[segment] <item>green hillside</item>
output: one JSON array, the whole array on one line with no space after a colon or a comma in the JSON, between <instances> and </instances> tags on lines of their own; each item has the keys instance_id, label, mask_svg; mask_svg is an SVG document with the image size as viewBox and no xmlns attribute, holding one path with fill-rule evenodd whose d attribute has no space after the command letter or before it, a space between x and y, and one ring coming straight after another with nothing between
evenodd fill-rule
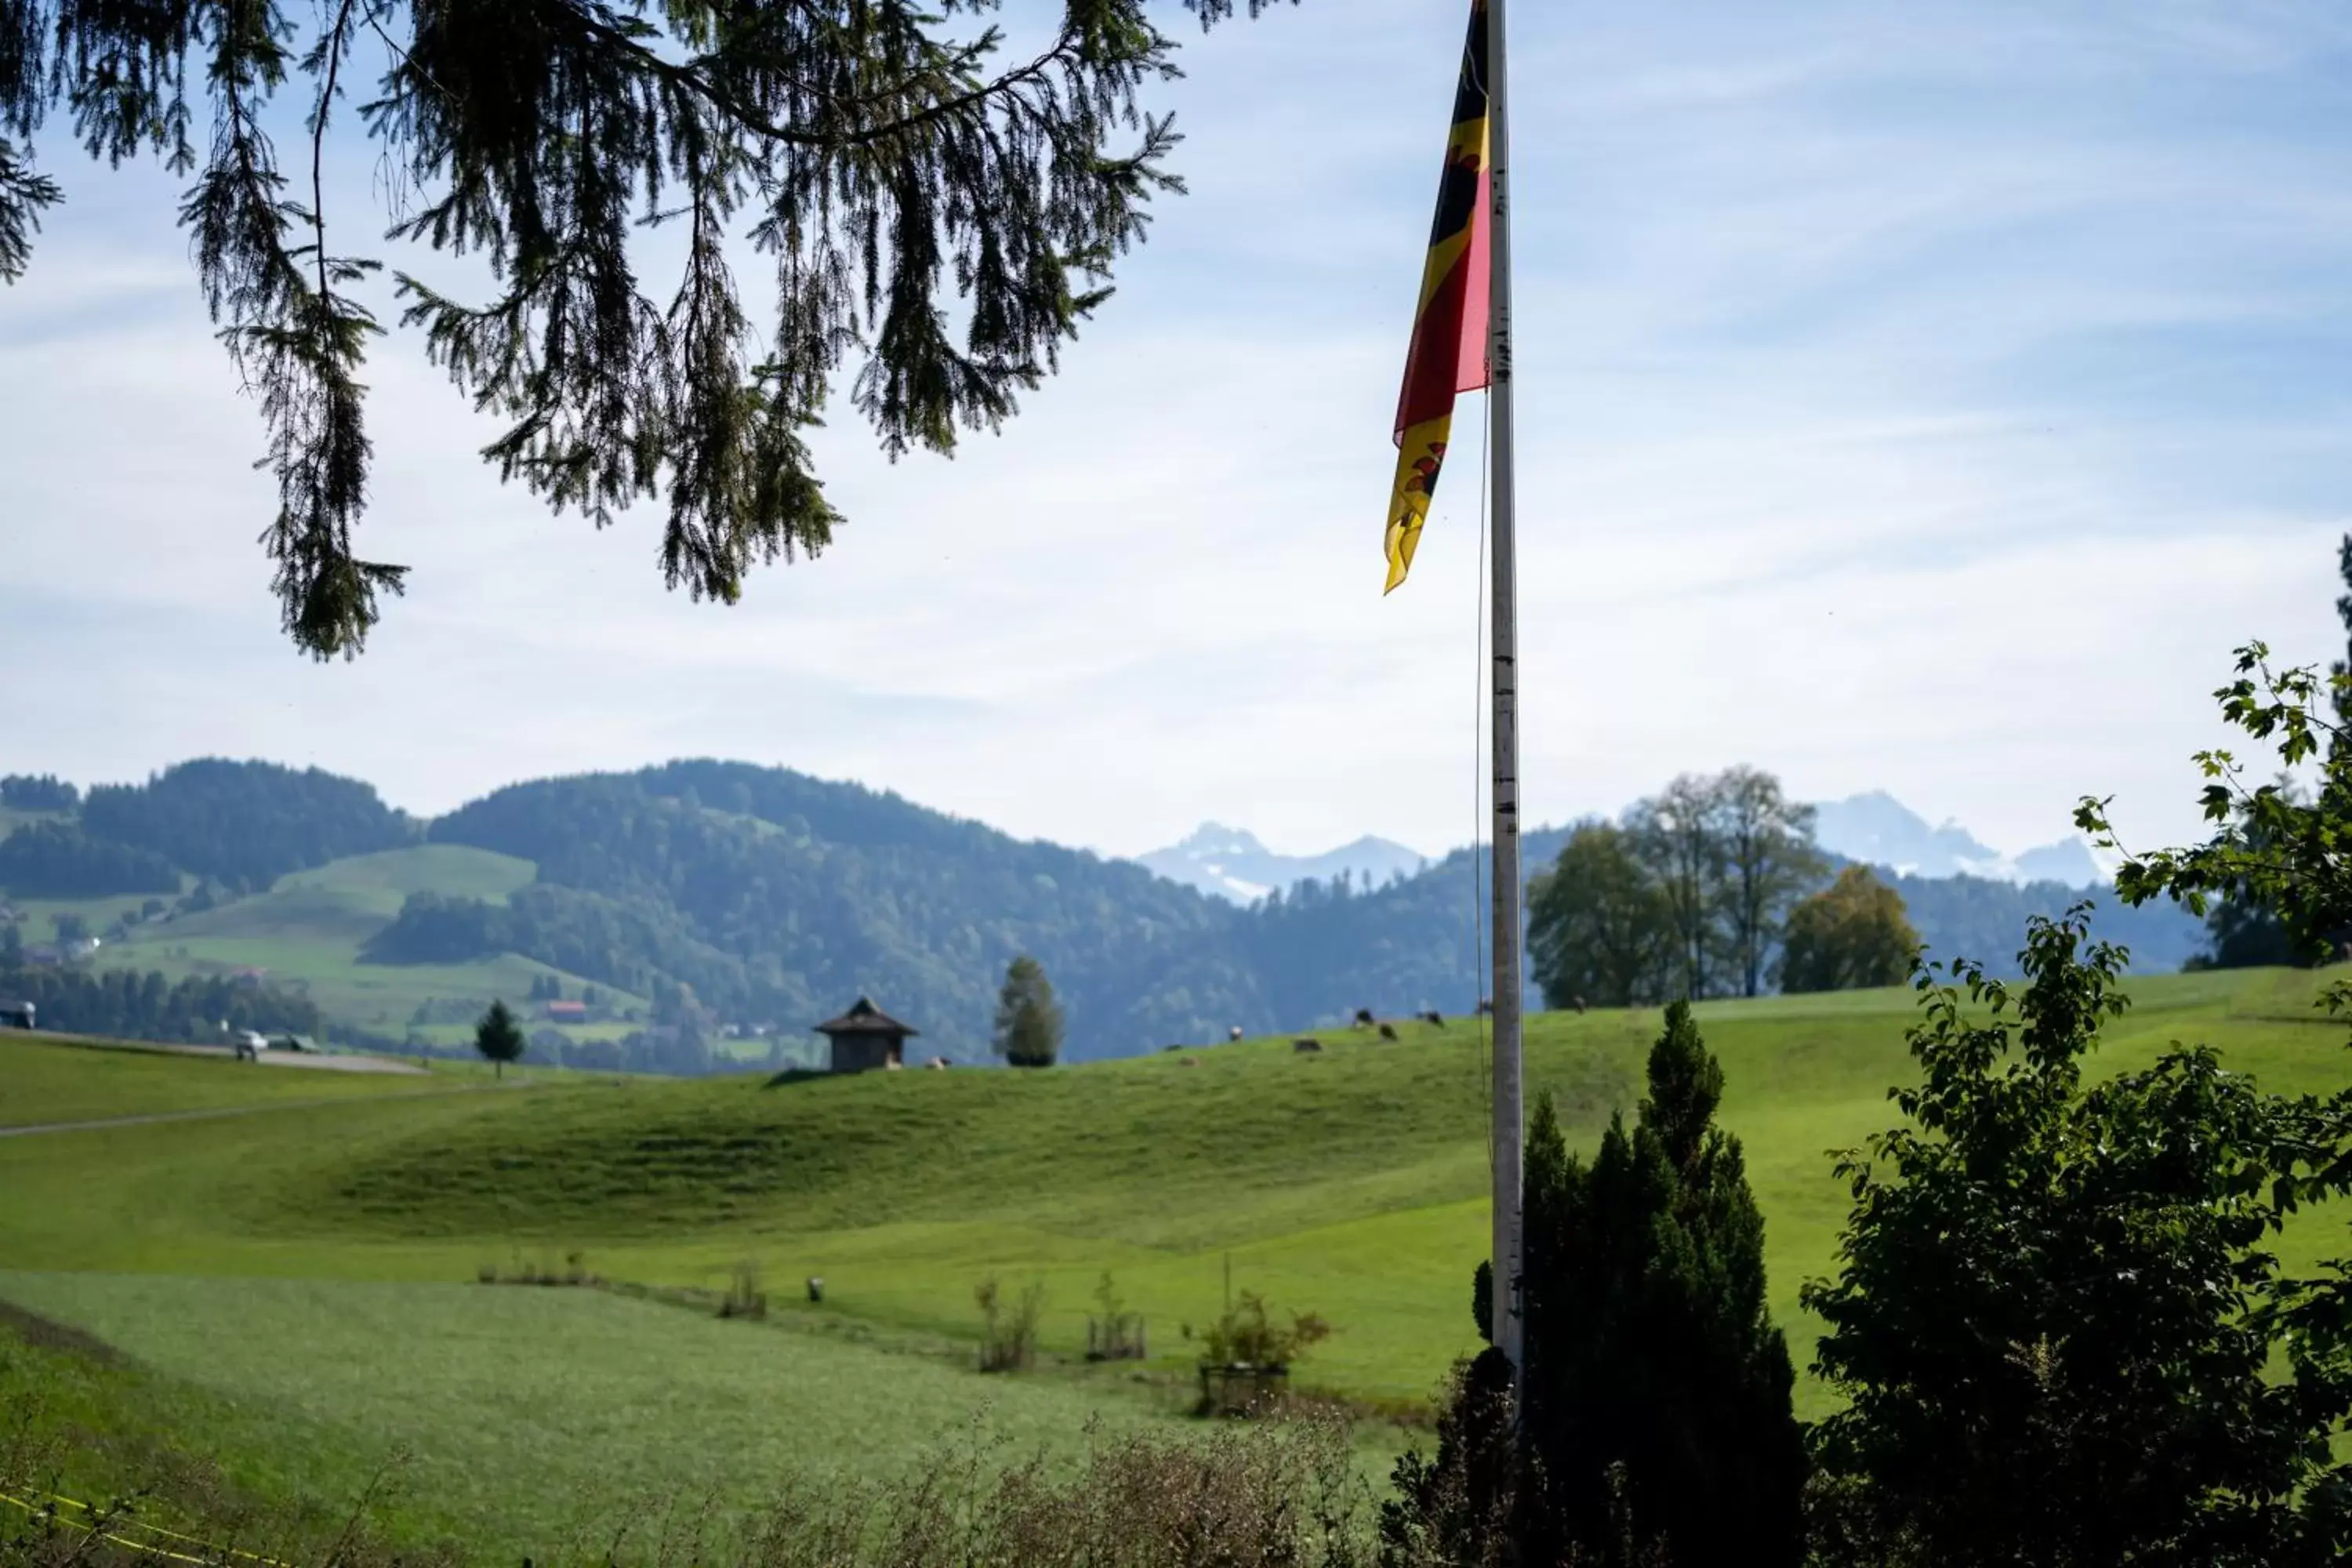
<instances>
[{"instance_id":1,"label":"green hillside","mask_svg":"<svg viewBox=\"0 0 2352 1568\"><path fill-rule=\"evenodd\" d=\"M261 1068L226 1058L194 1058L134 1048L108 1048L34 1035L0 1032L0 1129L123 1117L257 1106L302 1105L440 1087L406 1075Z\"/></svg>"},{"instance_id":2,"label":"green hillside","mask_svg":"<svg viewBox=\"0 0 2352 1568\"><path fill-rule=\"evenodd\" d=\"M0 1140L0 1296L99 1333L202 1392L260 1407L349 1379L352 1321L406 1324L372 1337L374 1376L404 1380L401 1400L305 1403L302 1421L343 1426L327 1453L400 1441L438 1452L459 1439L530 1450L544 1423L598 1434L523 1479L529 1521L555 1516L547 1490L609 1458L633 1465L661 1426L601 1425L562 1384L552 1346L583 1335L656 1383L676 1356L682 1389L751 1375L728 1358L751 1354L779 1390L768 1414L725 1405L750 1453L783 1455L791 1397L831 1375L809 1343L860 1345L880 1416L872 1443L910 1450L940 1430L942 1405L1018 1404L1022 1421L1174 1420L1190 1360L1181 1328L1214 1315L1226 1282L1328 1317L1339 1331L1299 1368L1306 1384L1380 1409L1416 1409L1471 1337L1466 1281L1486 1244L1485 1094L1476 1032L1407 1026L1396 1043L1342 1029L1303 1054L1286 1037L1045 1072L898 1072L850 1079L547 1080L520 1092L368 1097L279 1114ZM1914 998L1898 991L1704 1005L1700 1019L1728 1075L1726 1106L1768 1217L1773 1296L1804 1361L1812 1332L1794 1304L1800 1282L1827 1270L1847 1202L1827 1156L1886 1125ZM2341 1031L2312 1009L2318 976L2251 970L2141 980L2095 1062L2102 1072L2145 1064L2174 1040L2206 1042L2273 1089L2336 1089L2347 1077ZM1103 1272L1149 1321L1154 1355L1142 1382L1061 1368L1008 1386L968 1373L979 1279L1045 1285L1045 1348L1073 1361ZM1527 1058L1532 1089L1557 1097L1575 1140L1589 1146L1612 1110L1631 1101L1656 1015L1598 1012L1533 1019ZM562 1293L493 1291L465 1284L480 1268L578 1255L602 1274L646 1285L714 1289L749 1262L777 1295L775 1321L738 1332L681 1310ZM268 1356L205 1356L205 1334L275 1322ZM2299 1262L2342 1250L2337 1218L2315 1215L2286 1238ZM900 1374L923 1384L891 1424ZM800 1299L807 1275L827 1282L821 1307Z\"/></svg>"},{"instance_id":3,"label":"green hillside","mask_svg":"<svg viewBox=\"0 0 2352 1568\"><path fill-rule=\"evenodd\" d=\"M997 984L1016 954L1044 963L1069 1019L1066 1060L1102 1059L1248 1030L1308 1027L1370 1009L1467 1011L1486 984L1475 947L1476 861L1466 850L1381 889L1307 884L1244 910L1120 862L1009 836L861 785L709 760L511 785L426 825L394 813L355 780L212 760L170 769L145 784L93 790L79 812L19 826L68 827L80 837L19 855L43 884L5 888L24 943L47 942L57 916L75 917L105 942L94 961L186 978L254 972L321 1009L324 1026L371 1044L460 1047L469 1020L495 995L522 1001L554 976L572 998L593 984L637 1017L571 1033L598 1042L594 1065L690 1073L769 1057L771 1040L808 1047L807 1026L866 993L920 1026L927 1047L969 1061L987 1053ZM1895 879L1930 949L2005 965L2030 913L2054 914L2081 895L2058 885ZM2175 908L2101 909L2095 929L2137 952L2141 973L2172 970L2204 940L2199 923ZM117 851L180 868L178 891L153 891ZM1560 850L1563 829L1528 833L1525 868L1538 872ZM729 1024L757 1039L730 1043Z\"/></svg>"},{"instance_id":4,"label":"green hillside","mask_svg":"<svg viewBox=\"0 0 2352 1568\"><path fill-rule=\"evenodd\" d=\"M530 862L458 845L425 845L341 859L280 879L268 892L230 900L213 909L134 927L107 951L106 962L180 975L256 969L272 984L302 989L334 1022L395 1041L404 1037L417 1007L437 1000L478 1010L498 996L522 999L535 979L561 972L510 953L452 964L384 965L363 962L363 945L392 921L409 895L424 889L446 890L457 896L499 899L530 884L535 870ZM583 982L569 976L574 994Z\"/></svg>"}]
</instances>

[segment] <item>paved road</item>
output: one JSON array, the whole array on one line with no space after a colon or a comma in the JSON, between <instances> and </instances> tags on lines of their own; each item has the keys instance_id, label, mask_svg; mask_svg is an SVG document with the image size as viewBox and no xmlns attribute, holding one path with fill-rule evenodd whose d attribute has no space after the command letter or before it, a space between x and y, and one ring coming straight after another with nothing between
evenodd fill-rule
<instances>
[{"instance_id":1,"label":"paved road","mask_svg":"<svg viewBox=\"0 0 2352 1568\"><path fill-rule=\"evenodd\" d=\"M256 1058L262 1067L425 1077L427 1070L412 1063L384 1057L267 1051ZM205 1046L169 1047L177 1053L221 1058L234 1057L233 1047Z\"/></svg>"},{"instance_id":2,"label":"paved road","mask_svg":"<svg viewBox=\"0 0 2352 1568\"><path fill-rule=\"evenodd\" d=\"M385 1101L488 1090L508 1086L492 1084L461 1086L364 1097L355 1100L350 1097L280 1101L260 1105L149 1113L102 1119L0 1128L0 1138L65 1132L249 1115L281 1110L374 1104Z\"/></svg>"},{"instance_id":3,"label":"paved road","mask_svg":"<svg viewBox=\"0 0 2352 1568\"><path fill-rule=\"evenodd\" d=\"M0 1044L11 1039L89 1049L176 1055L228 1059L236 1054L231 1046L114 1039L37 1031L27 1034L0 1035ZM333 1071L425 1076L425 1069L410 1062L387 1057L313 1052L266 1051L257 1059L263 1066Z\"/></svg>"}]
</instances>

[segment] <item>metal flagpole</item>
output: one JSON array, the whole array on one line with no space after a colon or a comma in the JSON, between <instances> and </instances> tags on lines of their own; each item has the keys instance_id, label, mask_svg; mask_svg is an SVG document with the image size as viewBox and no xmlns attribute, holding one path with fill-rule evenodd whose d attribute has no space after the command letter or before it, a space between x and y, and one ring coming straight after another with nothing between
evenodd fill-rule
<instances>
[{"instance_id":1,"label":"metal flagpole","mask_svg":"<svg viewBox=\"0 0 2352 1568\"><path fill-rule=\"evenodd\" d=\"M1489 338L1492 519L1492 758L1494 1100L1493 1104L1493 1249L1495 1343L1523 1372L1522 1257L1522 1152L1523 1121L1520 842L1518 818L1514 430L1507 0L1488 0L1491 289Z\"/></svg>"}]
</instances>

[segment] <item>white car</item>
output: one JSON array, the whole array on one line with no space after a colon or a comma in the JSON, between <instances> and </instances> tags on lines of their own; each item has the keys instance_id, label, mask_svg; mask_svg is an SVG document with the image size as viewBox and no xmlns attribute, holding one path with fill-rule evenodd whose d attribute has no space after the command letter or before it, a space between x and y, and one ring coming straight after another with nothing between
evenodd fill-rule
<instances>
[{"instance_id":1,"label":"white car","mask_svg":"<svg viewBox=\"0 0 2352 1568\"><path fill-rule=\"evenodd\" d=\"M236 1032L233 1040L235 1057L240 1060L257 1060L260 1054L270 1048L268 1040L259 1033L248 1029Z\"/></svg>"}]
</instances>

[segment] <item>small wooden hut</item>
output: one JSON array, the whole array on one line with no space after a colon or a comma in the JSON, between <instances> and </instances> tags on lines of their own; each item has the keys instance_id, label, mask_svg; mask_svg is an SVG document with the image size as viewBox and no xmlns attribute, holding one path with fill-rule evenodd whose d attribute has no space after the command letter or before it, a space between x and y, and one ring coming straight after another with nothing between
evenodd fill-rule
<instances>
[{"instance_id":1,"label":"small wooden hut","mask_svg":"<svg viewBox=\"0 0 2352 1568\"><path fill-rule=\"evenodd\" d=\"M830 1071L836 1073L860 1072L880 1068L896 1069L903 1066L903 1042L919 1035L919 1031L886 1015L866 997L861 996L842 1016L814 1026L814 1031L827 1037L831 1049Z\"/></svg>"}]
</instances>

